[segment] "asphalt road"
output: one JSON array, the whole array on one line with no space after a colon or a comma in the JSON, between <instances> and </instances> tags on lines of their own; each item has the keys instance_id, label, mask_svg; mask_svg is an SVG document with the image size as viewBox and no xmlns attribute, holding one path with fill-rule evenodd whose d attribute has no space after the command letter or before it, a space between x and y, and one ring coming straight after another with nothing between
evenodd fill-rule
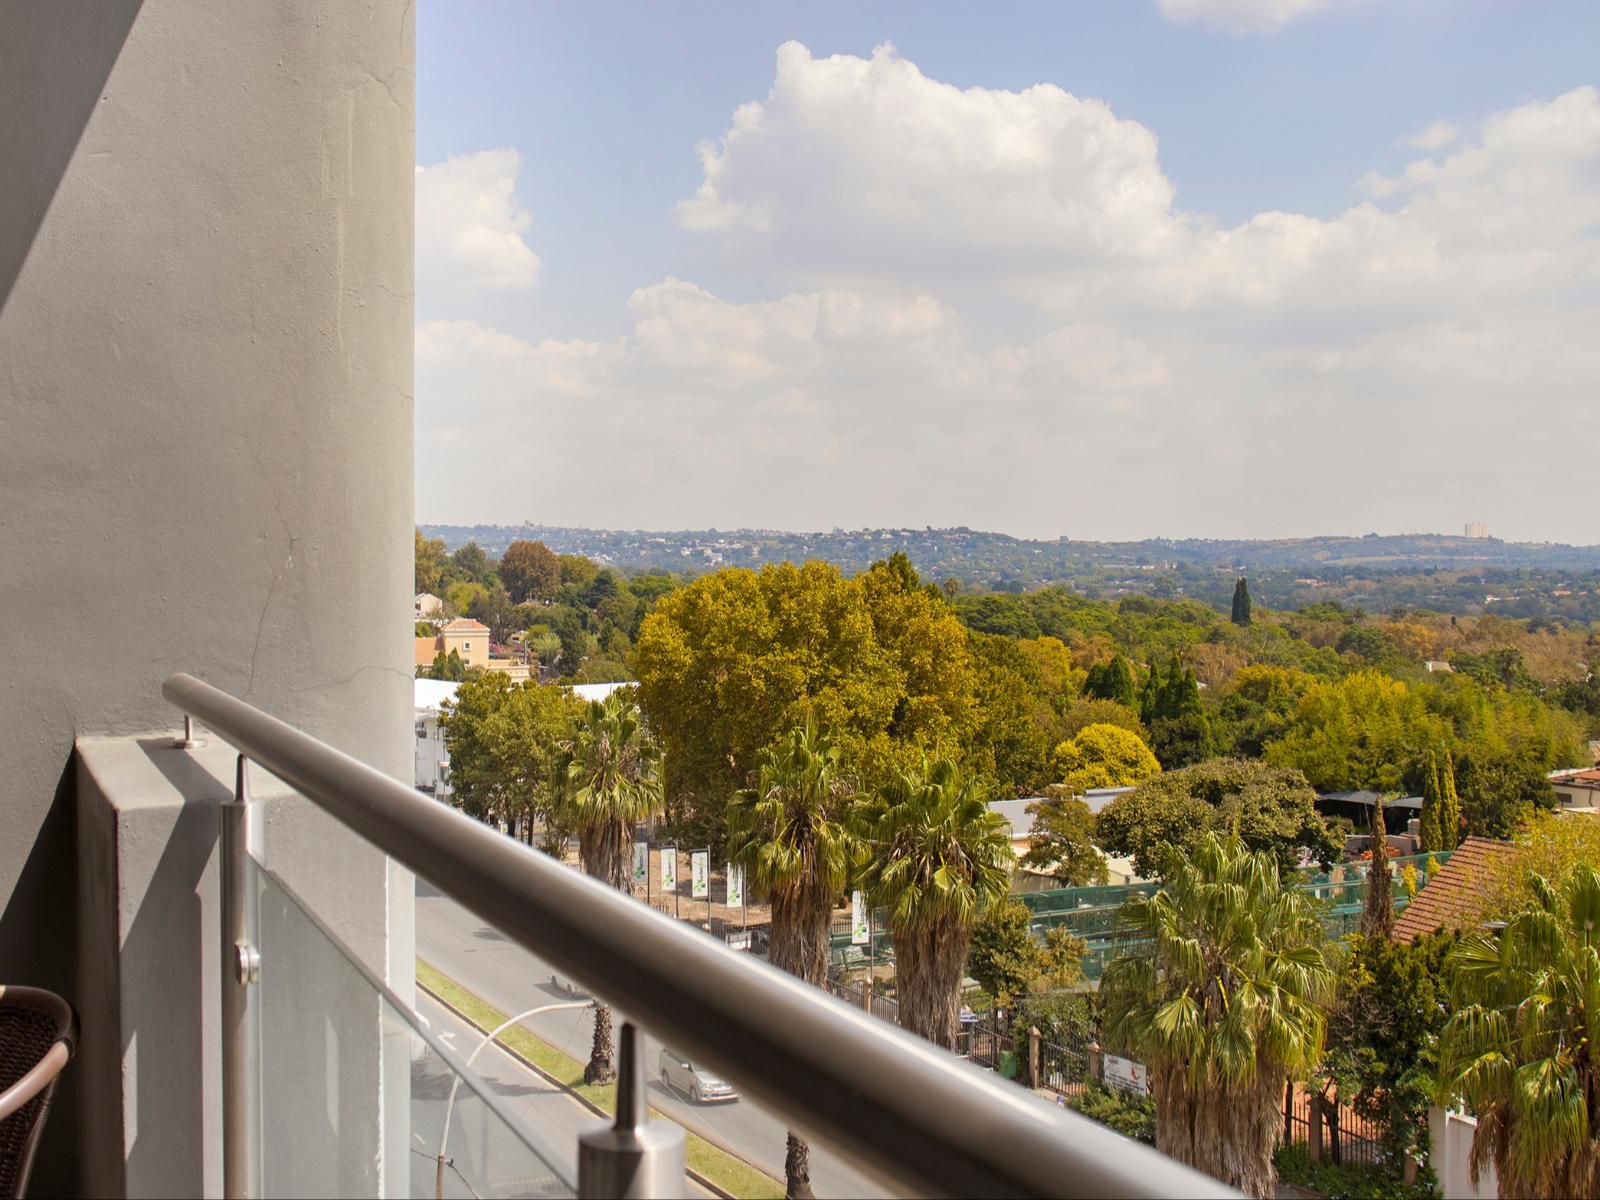
<instances>
[{"instance_id":1,"label":"asphalt road","mask_svg":"<svg viewBox=\"0 0 1600 1200\"><path fill-rule=\"evenodd\" d=\"M552 968L419 880L416 895L416 941L419 956L507 1015L571 998L551 983ZM644 1055L652 1106L684 1127L732 1151L781 1181L784 1176L786 1126L780 1117L746 1098L730 1104L696 1106L664 1088L656 1077L660 1043L647 1035ZM819 1198L876 1197L892 1195L820 1145L812 1145L812 1185ZM587 1010L545 1013L525 1023L538 1036L580 1061L586 1059L592 1035L592 1019ZM573 1137L561 1126L552 1126L552 1144L570 1144Z\"/></svg>"}]
</instances>

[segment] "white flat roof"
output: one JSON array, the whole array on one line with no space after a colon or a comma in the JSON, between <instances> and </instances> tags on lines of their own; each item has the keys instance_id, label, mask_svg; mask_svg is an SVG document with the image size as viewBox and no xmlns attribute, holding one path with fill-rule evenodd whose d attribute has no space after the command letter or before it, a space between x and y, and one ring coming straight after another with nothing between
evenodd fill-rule
<instances>
[{"instance_id":1,"label":"white flat roof","mask_svg":"<svg viewBox=\"0 0 1600 1200\"><path fill-rule=\"evenodd\" d=\"M418 678L414 680L414 709L419 710L438 710L446 699L453 699L460 685L459 682Z\"/></svg>"}]
</instances>

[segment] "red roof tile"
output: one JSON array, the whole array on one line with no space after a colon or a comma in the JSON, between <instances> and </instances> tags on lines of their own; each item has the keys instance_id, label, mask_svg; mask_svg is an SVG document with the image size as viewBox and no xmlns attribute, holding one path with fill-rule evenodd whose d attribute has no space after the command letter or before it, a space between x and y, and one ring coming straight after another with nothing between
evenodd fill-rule
<instances>
[{"instance_id":1,"label":"red roof tile","mask_svg":"<svg viewBox=\"0 0 1600 1200\"><path fill-rule=\"evenodd\" d=\"M1506 854L1516 849L1512 844L1479 837L1468 837L1398 916L1391 936L1394 941L1409 944L1418 937L1443 928L1459 928L1462 919L1472 908L1493 865Z\"/></svg>"}]
</instances>

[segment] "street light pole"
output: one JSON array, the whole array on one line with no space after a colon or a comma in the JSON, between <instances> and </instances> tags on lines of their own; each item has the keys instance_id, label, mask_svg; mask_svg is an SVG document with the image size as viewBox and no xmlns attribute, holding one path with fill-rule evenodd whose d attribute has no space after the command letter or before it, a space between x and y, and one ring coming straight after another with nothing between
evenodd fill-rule
<instances>
[{"instance_id":1,"label":"street light pole","mask_svg":"<svg viewBox=\"0 0 1600 1200\"><path fill-rule=\"evenodd\" d=\"M530 1017L552 1011L593 1007L593 1001L574 1001L544 1005L528 1010L506 1020L491 1032L484 1035L467 1059L465 1065L470 1068L480 1052L508 1028ZM447 1161L447 1141L455 1101L462 1077L458 1074L454 1077L448 1100L436 1170L436 1200L443 1200L444 1172Z\"/></svg>"}]
</instances>

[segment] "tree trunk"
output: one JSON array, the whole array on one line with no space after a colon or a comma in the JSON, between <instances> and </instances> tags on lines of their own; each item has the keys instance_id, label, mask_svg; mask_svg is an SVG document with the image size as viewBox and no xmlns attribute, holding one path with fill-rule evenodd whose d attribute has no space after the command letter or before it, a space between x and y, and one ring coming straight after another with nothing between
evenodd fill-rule
<instances>
[{"instance_id":1,"label":"tree trunk","mask_svg":"<svg viewBox=\"0 0 1600 1200\"><path fill-rule=\"evenodd\" d=\"M597 1004L594 1010L594 1023L591 1056L584 1072L584 1083L589 1084L607 1084L615 1081L612 1013L607 1005Z\"/></svg>"},{"instance_id":2,"label":"tree trunk","mask_svg":"<svg viewBox=\"0 0 1600 1200\"><path fill-rule=\"evenodd\" d=\"M946 1049L954 1051L959 1021L959 992L970 940L970 928L951 921L941 921L929 929L913 930L893 929L901 1020L902 1027Z\"/></svg>"},{"instance_id":3,"label":"tree trunk","mask_svg":"<svg viewBox=\"0 0 1600 1200\"><path fill-rule=\"evenodd\" d=\"M1194 1086L1186 1064L1166 1065L1150 1072L1152 1093L1156 1102L1156 1149L1254 1197L1272 1197L1277 1187L1272 1155L1277 1145L1280 1118L1276 1071L1266 1072L1251 1084L1225 1084L1214 1077Z\"/></svg>"},{"instance_id":4,"label":"tree trunk","mask_svg":"<svg viewBox=\"0 0 1600 1200\"><path fill-rule=\"evenodd\" d=\"M808 1143L790 1131L787 1137L787 1148L785 1164L786 1186L786 1200L811 1200L814 1196L810 1179Z\"/></svg>"}]
</instances>

